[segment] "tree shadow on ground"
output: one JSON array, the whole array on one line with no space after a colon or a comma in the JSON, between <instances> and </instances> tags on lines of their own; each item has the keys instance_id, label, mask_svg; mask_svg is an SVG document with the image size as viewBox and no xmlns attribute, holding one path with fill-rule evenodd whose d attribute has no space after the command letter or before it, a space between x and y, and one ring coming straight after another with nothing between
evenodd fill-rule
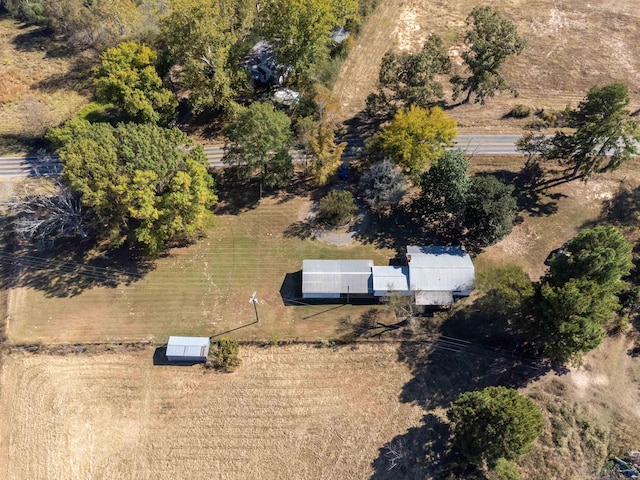
<instances>
[{"instance_id":1,"label":"tree shadow on ground","mask_svg":"<svg viewBox=\"0 0 640 480\"><path fill-rule=\"evenodd\" d=\"M604 200L600 221L610 223L622 227L630 227L635 228L638 223L640 208L640 186L632 189L622 184L612 199Z\"/></svg>"},{"instance_id":2,"label":"tree shadow on ground","mask_svg":"<svg viewBox=\"0 0 640 480\"><path fill-rule=\"evenodd\" d=\"M492 176L506 184L515 186L514 195L516 197L518 208L520 212L525 212L532 216L548 216L556 213L558 209L557 200L567 196L557 192L553 193L548 193L547 189L540 189L538 186L542 172L534 168L530 169L524 168L518 172L507 170L499 170L491 172L482 172L477 174L481 176Z\"/></svg>"},{"instance_id":3,"label":"tree shadow on ground","mask_svg":"<svg viewBox=\"0 0 640 480\"><path fill-rule=\"evenodd\" d=\"M31 288L44 292L46 298L75 296L90 288L101 287L115 288L124 285L129 285L138 281L155 268L155 261L126 249L96 255L93 242L70 239L49 250L41 251L31 245L23 245L12 250L0 253L0 260L8 274L3 277L0 287L24 287Z\"/></svg>"},{"instance_id":4,"label":"tree shadow on ground","mask_svg":"<svg viewBox=\"0 0 640 480\"><path fill-rule=\"evenodd\" d=\"M400 346L399 357L409 365L414 376L405 386L400 399L405 402L416 402L427 409L446 407L463 392L482 389L494 385L520 388L550 371L552 366L540 358L529 354L525 349L523 339L510 328L508 319L495 309L498 299L488 293L465 306L460 306L448 314L440 327L438 335L426 340L405 342Z\"/></svg>"},{"instance_id":5,"label":"tree shadow on ground","mask_svg":"<svg viewBox=\"0 0 640 480\"><path fill-rule=\"evenodd\" d=\"M97 63L94 57L83 55L75 56L70 67L67 71L54 74L32 85L30 89L46 92L53 92L61 90L77 92L88 95L92 94L94 90L93 81L93 69Z\"/></svg>"},{"instance_id":6,"label":"tree shadow on ground","mask_svg":"<svg viewBox=\"0 0 640 480\"><path fill-rule=\"evenodd\" d=\"M295 272L287 273L284 278L279 291L282 301L285 306L295 306L300 304L299 298L300 300L302 297L302 269Z\"/></svg>"},{"instance_id":7,"label":"tree shadow on ground","mask_svg":"<svg viewBox=\"0 0 640 480\"><path fill-rule=\"evenodd\" d=\"M378 248L389 248L398 251L403 250L406 245L416 244L421 245L426 244L425 232L421 222L415 220L415 214L411 210L409 206L404 204L396 206L389 212L379 212L372 210L368 211L369 218L356 233L355 238L361 242L367 244L371 244Z\"/></svg>"},{"instance_id":8,"label":"tree shadow on ground","mask_svg":"<svg viewBox=\"0 0 640 480\"><path fill-rule=\"evenodd\" d=\"M247 180L247 172L246 167L240 166L228 166L223 169L217 169L212 172L215 180L216 190L218 201L215 212L217 214L223 214L236 215L245 211L254 209L259 205L260 197L259 186L256 182Z\"/></svg>"},{"instance_id":9,"label":"tree shadow on ground","mask_svg":"<svg viewBox=\"0 0 640 480\"><path fill-rule=\"evenodd\" d=\"M24 24L19 28L25 32L21 33L14 37L13 43L17 50L25 52L45 52L45 58L69 58L77 53L67 45L63 41L56 39L54 30L48 26L34 27L28 24Z\"/></svg>"},{"instance_id":10,"label":"tree shadow on ground","mask_svg":"<svg viewBox=\"0 0 640 480\"><path fill-rule=\"evenodd\" d=\"M378 457L371 463L374 471L371 480L389 480L401 478L406 479L423 479L431 476L435 478L446 478L446 463L448 459L449 427L436 416L428 413L423 419L421 426L411 428L404 433L395 437L378 451ZM433 476L440 471L444 474L440 476Z\"/></svg>"},{"instance_id":11,"label":"tree shadow on ground","mask_svg":"<svg viewBox=\"0 0 640 480\"><path fill-rule=\"evenodd\" d=\"M17 150L25 153L23 154L29 157L34 157L38 155L38 150L50 148L50 143L46 140L44 138L26 134L12 134L4 133L0 135L0 156L14 155Z\"/></svg>"},{"instance_id":12,"label":"tree shadow on ground","mask_svg":"<svg viewBox=\"0 0 640 480\"><path fill-rule=\"evenodd\" d=\"M501 311L500 300L495 294L489 292L483 296L466 304L459 304L449 313L436 314L433 323L442 322L435 329L437 334L418 336L401 342L398 351L399 359L408 365L413 377L404 385L400 395L401 402L419 405L428 412L421 426L409 429L406 433L396 436L392 441L380 448L378 456L373 463L374 472L372 479L411 478L447 478L484 479L484 474L466 463L451 445L448 424L443 420L429 411L446 408L462 393L499 385L519 389L554 369L541 358L531 355L524 349L522 338L510 328L510 317L506 311ZM404 447L403 463L397 460L397 465L390 470L393 453L390 448L396 450L398 446ZM567 373L565 368L557 368L557 374Z\"/></svg>"}]
</instances>

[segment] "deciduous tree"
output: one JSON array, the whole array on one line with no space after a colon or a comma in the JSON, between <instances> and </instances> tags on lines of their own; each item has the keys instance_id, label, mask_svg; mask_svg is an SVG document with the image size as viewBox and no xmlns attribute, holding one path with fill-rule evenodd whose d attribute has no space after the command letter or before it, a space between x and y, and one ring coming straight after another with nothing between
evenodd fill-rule
<instances>
[{"instance_id":1,"label":"deciduous tree","mask_svg":"<svg viewBox=\"0 0 640 480\"><path fill-rule=\"evenodd\" d=\"M17 218L15 228L17 234L26 238L39 241L59 239L68 236L75 236L86 237L85 224L88 219L76 194L68 187L58 180L48 184L44 184L36 188L28 184L21 184L16 190L14 198L4 204Z\"/></svg>"},{"instance_id":2,"label":"deciduous tree","mask_svg":"<svg viewBox=\"0 0 640 480\"><path fill-rule=\"evenodd\" d=\"M359 184L364 200L372 207L383 207L396 205L402 198L406 191L406 178L390 160L386 159L374 164L362 176Z\"/></svg>"},{"instance_id":3,"label":"deciduous tree","mask_svg":"<svg viewBox=\"0 0 640 480\"><path fill-rule=\"evenodd\" d=\"M225 129L225 133L230 143L222 160L227 164L245 166L249 175L258 174L261 192L263 184L272 188L282 188L288 185L293 175L293 163L288 151L293 146L293 139L289 117L283 112L275 110L272 104L268 103L255 102L247 108L241 110L236 119L229 123Z\"/></svg>"},{"instance_id":4,"label":"deciduous tree","mask_svg":"<svg viewBox=\"0 0 640 480\"><path fill-rule=\"evenodd\" d=\"M207 208L215 203L216 197L212 191L213 181L207 170L207 162L202 147L196 147L184 133L176 129L165 129L152 124L120 124L116 127L102 123L90 124L84 120L75 120L49 132L48 137L57 147L58 154L63 165L62 178L66 185L79 194L81 203L92 211L97 234L110 247L116 247L125 243L142 247L152 254L159 253L168 242L192 240L201 230Z\"/></svg>"},{"instance_id":5,"label":"deciduous tree","mask_svg":"<svg viewBox=\"0 0 640 480\"><path fill-rule=\"evenodd\" d=\"M412 106L407 109L402 109L397 112L392 121L381 129L367 144L367 150L370 156L380 158L389 158L415 179L443 154L447 146L451 146L456 134L456 121L449 118L441 108L437 107L428 110L420 107Z\"/></svg>"},{"instance_id":6,"label":"deciduous tree","mask_svg":"<svg viewBox=\"0 0 640 480\"><path fill-rule=\"evenodd\" d=\"M421 193L416 203L421 212L430 217L440 217L450 215L462 215L467 195L471 182L468 171L470 164L468 157L461 150L450 150L441 155L437 162L432 165L421 177L420 181Z\"/></svg>"},{"instance_id":7,"label":"deciduous tree","mask_svg":"<svg viewBox=\"0 0 640 480\"><path fill-rule=\"evenodd\" d=\"M368 106L374 110L382 109L381 113L394 112L398 106L416 105L425 108L432 106L433 102L443 97L443 89L441 84L435 80L435 75L448 74L451 69L451 63L440 36L431 34L419 53L413 54L399 54L389 51L383 56L378 79L378 92L373 97L368 99Z\"/></svg>"},{"instance_id":8,"label":"deciduous tree","mask_svg":"<svg viewBox=\"0 0 640 480\"><path fill-rule=\"evenodd\" d=\"M475 101L484 104L485 100L500 91L509 90L516 94L516 89L509 85L499 71L500 67L509 56L520 54L526 44L525 39L519 35L515 24L504 17L490 6L478 6L473 9L467 21L471 24L471 28L466 32L465 39L468 49L462 53L462 57L471 74L466 78L456 74L451 80L454 86L454 99L458 98L462 93L466 92L465 102L469 101L472 94L475 94Z\"/></svg>"},{"instance_id":9,"label":"deciduous tree","mask_svg":"<svg viewBox=\"0 0 640 480\"><path fill-rule=\"evenodd\" d=\"M158 75L154 65L157 59L157 53L149 47L134 41L129 41L107 50L101 55L101 63L95 73L95 83L98 99L105 103L112 103L121 109L131 121L146 123L166 123L172 116L178 103L176 96L170 91L162 87L162 81Z\"/></svg>"},{"instance_id":10,"label":"deciduous tree","mask_svg":"<svg viewBox=\"0 0 640 480\"><path fill-rule=\"evenodd\" d=\"M489 387L481 391L467 392L460 395L447 411L447 417L452 422L454 443L471 463L482 466L484 462L491 468L495 467L500 459L513 460L530 451L533 443L543 430L544 421L541 411L532 400L519 394L516 390L499 386Z\"/></svg>"},{"instance_id":11,"label":"deciduous tree","mask_svg":"<svg viewBox=\"0 0 640 480\"><path fill-rule=\"evenodd\" d=\"M253 27L255 4L247 0L171 0L171 13L161 20L162 37L172 57L179 66L176 72L185 89L189 92L189 99L195 110L200 111L206 108L228 110L234 108L237 95L243 88L248 78L246 70L240 64L240 60L248 48L247 42Z\"/></svg>"},{"instance_id":12,"label":"deciduous tree","mask_svg":"<svg viewBox=\"0 0 640 480\"><path fill-rule=\"evenodd\" d=\"M331 226L337 227L346 224L358 210L351 192L344 190L341 191L333 190L320 200L318 212L319 219Z\"/></svg>"},{"instance_id":13,"label":"deciduous tree","mask_svg":"<svg viewBox=\"0 0 640 480\"><path fill-rule=\"evenodd\" d=\"M79 49L90 48L102 49L115 45L123 39L139 36L145 29L142 13L138 7L142 2L130 0L43 0L44 14L51 26L60 34L65 36L71 46Z\"/></svg>"},{"instance_id":14,"label":"deciduous tree","mask_svg":"<svg viewBox=\"0 0 640 480\"><path fill-rule=\"evenodd\" d=\"M316 66L323 61L328 59L332 42L330 35L332 28L345 25L346 21L355 16L357 12L357 2L352 1L344 2L333 0L271 0L262 7L260 15L263 35L275 46L278 60L283 66L292 66L292 73L295 78L312 75Z\"/></svg>"}]
</instances>

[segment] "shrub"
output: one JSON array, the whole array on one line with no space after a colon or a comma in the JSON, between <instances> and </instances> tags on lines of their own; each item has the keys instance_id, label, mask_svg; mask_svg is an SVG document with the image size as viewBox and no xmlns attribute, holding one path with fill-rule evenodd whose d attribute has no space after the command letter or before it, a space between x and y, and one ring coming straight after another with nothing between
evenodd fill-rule
<instances>
[{"instance_id":1,"label":"shrub","mask_svg":"<svg viewBox=\"0 0 640 480\"><path fill-rule=\"evenodd\" d=\"M463 393L452 404L446 415L452 423L454 443L470 463L480 466L486 463L490 469L497 468L501 459L512 460L530 451L533 443L543 430L544 423L543 416L538 406L530 399L521 395L514 389L500 387L489 387L483 390Z\"/></svg>"},{"instance_id":2,"label":"shrub","mask_svg":"<svg viewBox=\"0 0 640 480\"><path fill-rule=\"evenodd\" d=\"M351 192L347 191L334 191L329 192L327 196L320 200L318 218L327 224L335 227L344 225L350 221L352 217L358 210Z\"/></svg>"},{"instance_id":3,"label":"shrub","mask_svg":"<svg viewBox=\"0 0 640 480\"><path fill-rule=\"evenodd\" d=\"M503 459L505 458L500 458L497 462L495 467L487 476L488 480L520 480L520 475L514 462Z\"/></svg>"},{"instance_id":4,"label":"shrub","mask_svg":"<svg viewBox=\"0 0 640 480\"><path fill-rule=\"evenodd\" d=\"M527 106L522 104L518 104L510 110L509 115L510 116L514 118L525 118L530 116L531 112L531 108Z\"/></svg>"},{"instance_id":5,"label":"shrub","mask_svg":"<svg viewBox=\"0 0 640 480\"><path fill-rule=\"evenodd\" d=\"M223 337L219 340L216 352L217 367L226 371L232 371L239 366L241 362L238 357L239 349L239 344L237 340L227 337Z\"/></svg>"}]
</instances>

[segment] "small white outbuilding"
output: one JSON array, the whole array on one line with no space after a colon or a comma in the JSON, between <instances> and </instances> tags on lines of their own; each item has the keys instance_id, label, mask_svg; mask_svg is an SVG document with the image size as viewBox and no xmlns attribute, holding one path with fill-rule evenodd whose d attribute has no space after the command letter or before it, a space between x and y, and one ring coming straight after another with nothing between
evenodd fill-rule
<instances>
[{"instance_id":1,"label":"small white outbuilding","mask_svg":"<svg viewBox=\"0 0 640 480\"><path fill-rule=\"evenodd\" d=\"M173 362L205 362L210 348L210 339L207 337L192 337L170 336L167 346L166 353L168 361Z\"/></svg>"}]
</instances>

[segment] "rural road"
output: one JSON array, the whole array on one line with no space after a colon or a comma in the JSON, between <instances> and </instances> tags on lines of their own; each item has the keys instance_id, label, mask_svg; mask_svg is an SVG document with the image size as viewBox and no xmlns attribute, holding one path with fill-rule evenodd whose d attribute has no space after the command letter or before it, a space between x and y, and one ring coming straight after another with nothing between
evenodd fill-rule
<instances>
[{"instance_id":1,"label":"rural road","mask_svg":"<svg viewBox=\"0 0 640 480\"><path fill-rule=\"evenodd\" d=\"M456 147L472 155L514 155L519 154L514 143L522 136L518 135L472 135L467 134L458 136L455 141ZM0 178L56 175L59 171L60 165L55 154L45 158L32 156L20 157L0 157ZM223 154L222 145L206 145L204 149L211 166L222 166L221 158ZM363 149L363 141L359 139L345 139L348 145L343 156L346 158L353 157Z\"/></svg>"}]
</instances>

